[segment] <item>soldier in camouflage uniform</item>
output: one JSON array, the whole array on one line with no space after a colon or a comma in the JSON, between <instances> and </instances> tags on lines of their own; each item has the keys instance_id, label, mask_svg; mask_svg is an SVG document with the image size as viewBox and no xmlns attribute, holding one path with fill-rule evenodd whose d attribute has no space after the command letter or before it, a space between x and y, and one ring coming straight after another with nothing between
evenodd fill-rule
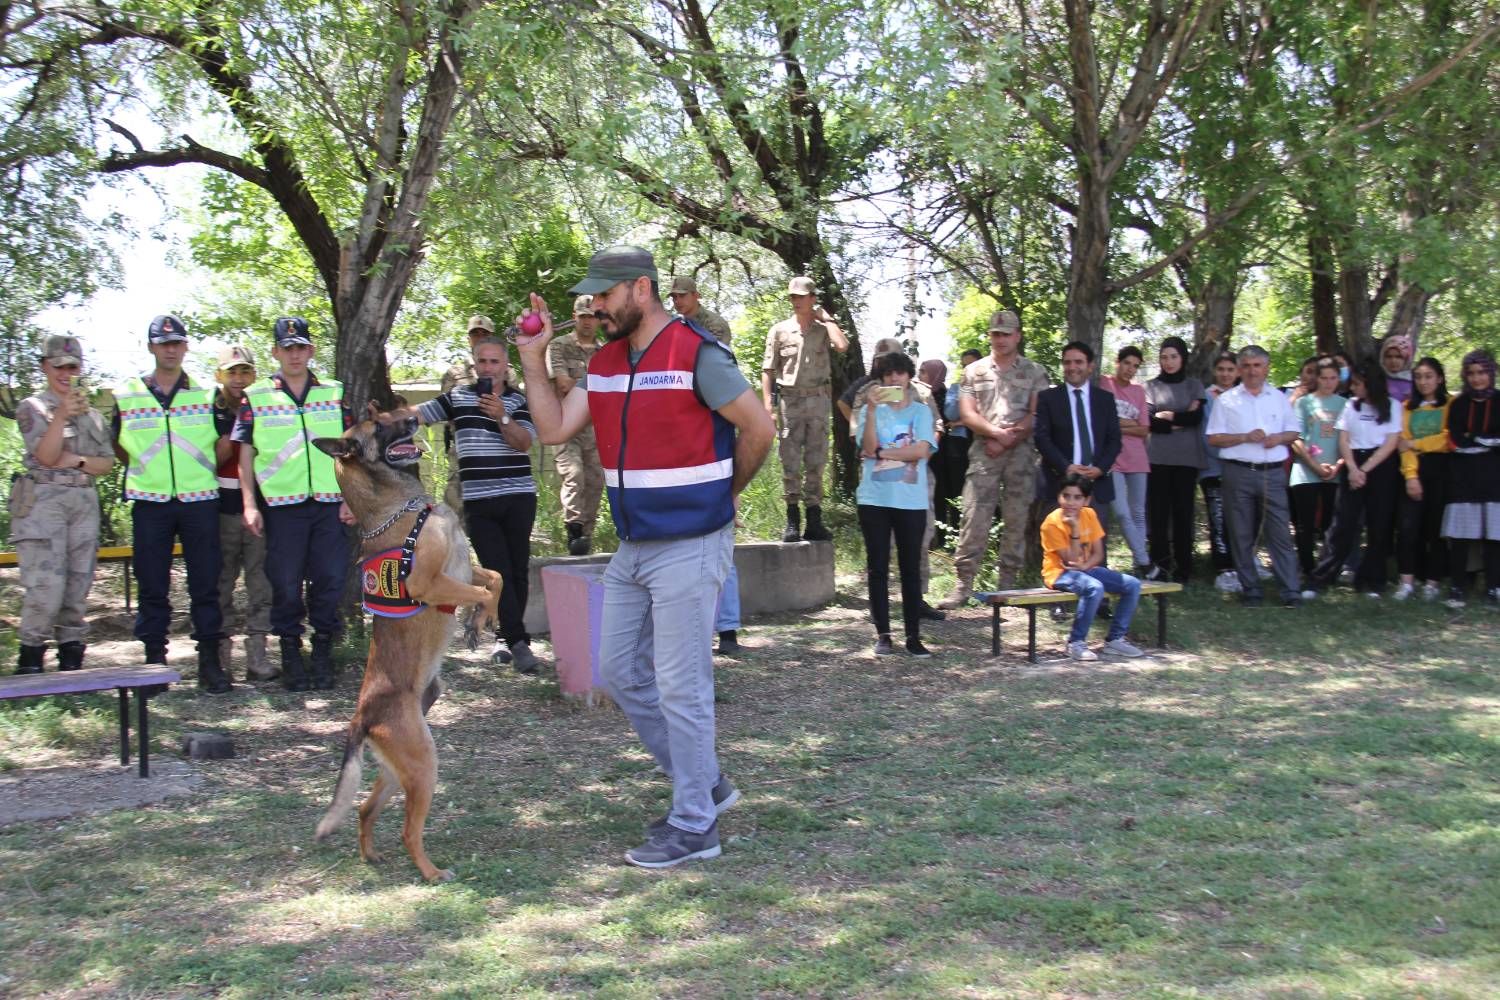
<instances>
[{"instance_id":1,"label":"soldier in camouflage uniform","mask_svg":"<svg viewBox=\"0 0 1500 1000\"><path fill-rule=\"evenodd\" d=\"M455 362L445 373L440 382L440 394L448 394L456 385L472 385L477 379L472 357L474 347L484 339L495 335L495 323L489 316L476 314L469 319L467 331L469 350L463 358ZM455 438L451 428L445 426L444 433L445 452L448 474L443 500L447 505L462 517L463 511Z\"/></svg>"},{"instance_id":2,"label":"soldier in camouflage uniform","mask_svg":"<svg viewBox=\"0 0 1500 1000\"><path fill-rule=\"evenodd\" d=\"M561 483L560 492L570 555L586 555L591 551L592 534L597 522L605 481L592 424L556 449L556 467ZM592 295L580 295L575 300L573 313L576 325L572 332L554 339L548 348L547 370L560 400L585 377L589 361L599 344L595 340L598 324L591 307Z\"/></svg>"},{"instance_id":3,"label":"soldier in camouflage uniform","mask_svg":"<svg viewBox=\"0 0 1500 1000\"><path fill-rule=\"evenodd\" d=\"M93 480L109 472L114 462L109 432L100 414L90 408L85 393L72 387L71 379L82 374L82 347L76 336L48 336L41 346L41 365L47 387L22 401L15 417L24 444L23 473L12 482L10 495L11 539L17 552L23 596L21 612L18 673L42 673L47 640L57 640L59 669L76 670L82 666L88 626L84 616L95 569L99 536L100 508Z\"/></svg>"},{"instance_id":4,"label":"soldier in camouflage uniform","mask_svg":"<svg viewBox=\"0 0 1500 1000\"><path fill-rule=\"evenodd\" d=\"M727 347L732 347L732 332L730 326L722 316L702 305L695 279L688 277L678 277L673 280L670 290L670 297L675 311L684 318L692 320L712 334Z\"/></svg>"},{"instance_id":5,"label":"soldier in camouflage uniform","mask_svg":"<svg viewBox=\"0 0 1500 1000\"><path fill-rule=\"evenodd\" d=\"M791 278L788 291L795 316L773 326L768 333L763 364L762 387L763 402L775 420L779 416L779 455L783 468L783 487L787 508L787 526L782 537L784 542L832 540L822 521L823 476L828 454L831 405L830 349L843 353L848 347L848 339L832 318L816 301L816 290L810 277ZM807 531L801 532L799 502L807 506ZM780 398L779 409L773 398L773 388Z\"/></svg>"},{"instance_id":6,"label":"soldier in camouflage uniform","mask_svg":"<svg viewBox=\"0 0 1500 1000\"><path fill-rule=\"evenodd\" d=\"M1011 311L995 311L988 326L992 354L965 367L960 384L960 413L965 425L974 433L963 494L963 514L955 556L956 590L939 607L958 608L968 602L987 544L996 505L1001 505L1003 532L999 546L997 589L1011 589L1024 562L1030 508L1035 495L1037 455L1032 439L1037 394L1050 384L1045 368L1019 354L1021 335L1019 318Z\"/></svg>"}]
</instances>

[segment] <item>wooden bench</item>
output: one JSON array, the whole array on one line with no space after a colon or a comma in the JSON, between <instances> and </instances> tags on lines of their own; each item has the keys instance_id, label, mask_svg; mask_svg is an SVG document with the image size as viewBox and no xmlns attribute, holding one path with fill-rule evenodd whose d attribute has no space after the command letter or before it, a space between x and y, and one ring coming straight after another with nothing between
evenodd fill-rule
<instances>
[{"instance_id":1,"label":"wooden bench","mask_svg":"<svg viewBox=\"0 0 1500 1000\"><path fill-rule=\"evenodd\" d=\"M1001 610L1005 607L1022 607L1028 612L1028 661L1036 664L1036 613L1039 606L1077 603L1077 594L1046 588L1036 588L975 594L977 600L992 606L992 656L1001 656ZM1182 592L1183 587L1181 583L1143 581L1141 585L1141 597L1155 597L1157 602L1157 646L1164 647L1167 640L1167 598L1170 594Z\"/></svg>"},{"instance_id":2,"label":"wooden bench","mask_svg":"<svg viewBox=\"0 0 1500 1000\"><path fill-rule=\"evenodd\" d=\"M117 690L119 697L120 755L122 767L130 764L129 713L130 691L136 693L139 752L138 776L144 778L149 777L149 732L148 701L151 696L165 690L169 684L181 681L181 675L175 670L158 664L120 667L102 667L77 670L0 677L0 700Z\"/></svg>"},{"instance_id":3,"label":"wooden bench","mask_svg":"<svg viewBox=\"0 0 1500 1000\"><path fill-rule=\"evenodd\" d=\"M131 566L134 554L132 546L114 546L97 549L97 563L121 563L123 567L125 609L128 614L132 609ZM18 567L18 558L16 552L0 552L0 568ZM173 559L179 558L184 553L180 542L173 546Z\"/></svg>"}]
</instances>

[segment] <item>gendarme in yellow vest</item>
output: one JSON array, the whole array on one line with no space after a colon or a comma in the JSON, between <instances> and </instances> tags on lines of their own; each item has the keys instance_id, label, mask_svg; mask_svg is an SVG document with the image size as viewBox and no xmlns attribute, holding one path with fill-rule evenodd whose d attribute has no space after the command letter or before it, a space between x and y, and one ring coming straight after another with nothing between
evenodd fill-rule
<instances>
[{"instance_id":1,"label":"gendarme in yellow vest","mask_svg":"<svg viewBox=\"0 0 1500 1000\"><path fill-rule=\"evenodd\" d=\"M336 503L342 500L331 457L310 444L319 437L340 437L344 431L342 412L342 385L336 381L327 381L311 386L301 406L297 405L283 388L274 384L257 385L245 391L252 413L255 475L266 503L270 506L295 504L310 498L319 502Z\"/></svg>"},{"instance_id":2,"label":"gendarme in yellow vest","mask_svg":"<svg viewBox=\"0 0 1500 1000\"><path fill-rule=\"evenodd\" d=\"M116 395L120 416L119 446L129 455L125 486L125 499L163 503L174 499L186 502L217 500L219 496L213 453L218 436L213 423L211 391L189 381L173 395L170 407L165 409L140 377L129 380Z\"/></svg>"}]
</instances>

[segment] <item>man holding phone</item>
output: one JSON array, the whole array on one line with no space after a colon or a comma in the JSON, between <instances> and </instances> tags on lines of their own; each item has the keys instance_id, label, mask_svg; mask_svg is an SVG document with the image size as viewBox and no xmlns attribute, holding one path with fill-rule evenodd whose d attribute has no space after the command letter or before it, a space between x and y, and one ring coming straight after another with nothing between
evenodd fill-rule
<instances>
[{"instance_id":1,"label":"man holding phone","mask_svg":"<svg viewBox=\"0 0 1500 1000\"><path fill-rule=\"evenodd\" d=\"M540 665L531 648L523 620L528 596L530 537L537 510L537 489L528 453L535 433L525 396L512 384L506 344L495 336L479 339L473 349L474 383L456 386L426 402L391 412L391 420L414 415L421 424L451 423L455 439L456 463L470 542L481 565L500 573L504 581L499 607L498 631L501 642L492 660L512 659L516 672L534 674Z\"/></svg>"}]
</instances>

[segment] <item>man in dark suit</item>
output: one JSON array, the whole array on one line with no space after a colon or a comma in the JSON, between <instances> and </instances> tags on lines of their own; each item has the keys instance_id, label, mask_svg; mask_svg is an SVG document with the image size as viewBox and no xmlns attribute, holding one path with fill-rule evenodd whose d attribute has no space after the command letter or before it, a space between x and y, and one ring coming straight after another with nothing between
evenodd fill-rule
<instances>
[{"instance_id":1,"label":"man in dark suit","mask_svg":"<svg viewBox=\"0 0 1500 1000\"><path fill-rule=\"evenodd\" d=\"M1114 487L1109 472L1121 449L1122 438L1114 396L1091 383L1095 356L1088 344L1072 341L1062 351L1064 383L1039 392L1035 424L1035 444L1041 455L1042 497L1049 508L1054 507L1061 479L1068 473L1079 472L1093 480L1092 505L1106 531Z\"/></svg>"}]
</instances>

